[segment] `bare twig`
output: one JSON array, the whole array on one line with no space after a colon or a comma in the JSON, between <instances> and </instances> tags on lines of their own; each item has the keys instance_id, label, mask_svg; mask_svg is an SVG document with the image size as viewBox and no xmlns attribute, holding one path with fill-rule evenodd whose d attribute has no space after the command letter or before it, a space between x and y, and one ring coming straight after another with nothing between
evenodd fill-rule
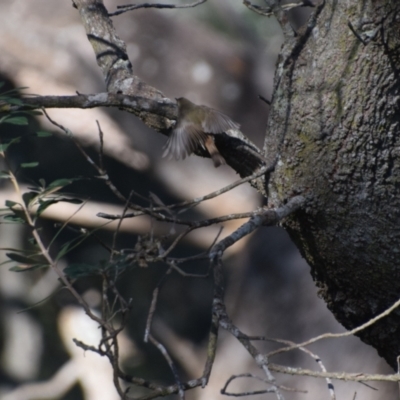
<instances>
[{"instance_id":1,"label":"bare twig","mask_svg":"<svg viewBox=\"0 0 400 400\"><path fill-rule=\"evenodd\" d=\"M160 219L158 212L166 210L165 208L171 209L195 206L204 201L214 198L235 188L244 183L248 182L269 172L274 168L270 166L271 167L263 167L251 175L236 181L218 190L201 197L196 198L191 200L161 207L153 207L151 216L164 222L172 222L181 225L186 225L195 228L206 226L235 219L247 218L253 216L256 212L252 212L233 214L208 220L192 222L181 220L174 218L162 216ZM124 218L130 218L142 215L149 214L148 209L142 208L135 206L138 211L126 214ZM114 220L122 218L122 215L113 215L102 213L98 213L97 216L107 219ZM106 183L117 196L122 200L124 198L116 188L110 183L108 177L106 179Z\"/></svg>"},{"instance_id":2,"label":"bare twig","mask_svg":"<svg viewBox=\"0 0 400 400\"><path fill-rule=\"evenodd\" d=\"M221 394L234 397L239 397L269 393L273 393L274 391L273 389L269 389L253 391L237 393L228 392L227 389L230 383L234 380L240 378L252 378L263 382L267 384L271 384L264 378L262 378L253 374L247 373L243 373L245 374L234 375L229 378L221 390ZM307 393L307 391L300 390L280 385L277 385L281 390L293 392Z\"/></svg>"},{"instance_id":3,"label":"bare twig","mask_svg":"<svg viewBox=\"0 0 400 400\"><path fill-rule=\"evenodd\" d=\"M286 4L279 6L272 6L264 8L257 5L252 4L249 0L243 0L243 4L252 11L256 12L258 14L269 17L273 15L276 11L278 9L281 11L288 11L291 9L299 7L315 7L314 3L308 0L301 1L297 3L292 3Z\"/></svg>"},{"instance_id":4,"label":"bare twig","mask_svg":"<svg viewBox=\"0 0 400 400\"><path fill-rule=\"evenodd\" d=\"M320 368L323 372L327 372L327 371L319 356L312 352L306 348L300 346L299 350L300 350L312 357L318 364ZM288 345L296 345L295 343L287 340L269 338L265 337L258 337L256 338L250 337L250 340L260 340L271 341ZM326 379L328 390L330 394L331 400L336 400L336 396L335 392L334 387L330 378L328 377L324 379Z\"/></svg>"},{"instance_id":5,"label":"bare twig","mask_svg":"<svg viewBox=\"0 0 400 400\"><path fill-rule=\"evenodd\" d=\"M176 102L167 98L160 100L154 100L143 96L112 93L107 93L87 94L80 94L77 96L38 96L22 97L23 105L8 105L6 111L18 111L47 108L74 108L85 109L101 107L109 107L122 108L137 114L144 112L154 113L175 121L177 109ZM170 126L165 126L166 130Z\"/></svg>"},{"instance_id":6,"label":"bare twig","mask_svg":"<svg viewBox=\"0 0 400 400\"><path fill-rule=\"evenodd\" d=\"M99 166L100 170L104 170L103 156L104 152L103 153L104 145L104 134L101 128L100 124L98 120L96 120L96 123L98 127L99 139L100 144L99 149Z\"/></svg>"},{"instance_id":7,"label":"bare twig","mask_svg":"<svg viewBox=\"0 0 400 400\"><path fill-rule=\"evenodd\" d=\"M135 5L136 4L128 5L121 5L116 7L121 10L108 14L110 17L113 16L119 15L126 12L143 8L148 8L167 9L188 8L192 8L202 4L206 2L208 0L199 0L192 3L183 5L165 4L150 3L146 3Z\"/></svg>"},{"instance_id":8,"label":"bare twig","mask_svg":"<svg viewBox=\"0 0 400 400\"><path fill-rule=\"evenodd\" d=\"M176 261L172 261L166 260L167 264L174 270L182 276L184 277L197 278L207 278L209 275L209 273L201 274L188 273L184 271L176 265ZM204 259L208 258L207 256L203 256Z\"/></svg>"},{"instance_id":9,"label":"bare twig","mask_svg":"<svg viewBox=\"0 0 400 400\"><path fill-rule=\"evenodd\" d=\"M150 334L149 337L150 342L154 344L159 350L162 354L166 360L170 368L173 373L176 383L178 387L178 394L180 399L183 400L185 399L185 389L179 377L179 375L176 368L174 363L171 357L164 346L158 341Z\"/></svg>"},{"instance_id":10,"label":"bare twig","mask_svg":"<svg viewBox=\"0 0 400 400\"><path fill-rule=\"evenodd\" d=\"M350 336L352 336L376 323L378 321L387 316L397 308L400 306L400 298L393 305L388 308L383 312L358 327L346 332L342 333L328 333L320 335L309 340L295 345L282 348L269 353L268 357L284 352L290 351L294 349L298 349L298 348L307 346L318 341L329 338L340 338Z\"/></svg>"},{"instance_id":11,"label":"bare twig","mask_svg":"<svg viewBox=\"0 0 400 400\"><path fill-rule=\"evenodd\" d=\"M167 277L171 272L172 267L170 267L163 276L157 286L153 291L153 294L151 303L146 323L145 335L143 340L147 343L149 338L151 327L152 322L157 303L159 291L165 282L167 278Z\"/></svg>"},{"instance_id":12,"label":"bare twig","mask_svg":"<svg viewBox=\"0 0 400 400\"><path fill-rule=\"evenodd\" d=\"M268 167L264 166L257 171L250 175L244 178L238 180L222 188L208 194L204 196L198 197L191 200L178 203L166 206L166 207L171 208L179 208L186 207L198 204L204 201L214 198L231 190L243 184L259 177L271 171L274 167Z\"/></svg>"},{"instance_id":13,"label":"bare twig","mask_svg":"<svg viewBox=\"0 0 400 400\"><path fill-rule=\"evenodd\" d=\"M224 294L224 289L222 267L221 257L215 257L211 259L214 275L214 289L213 312L213 320L219 323L219 327L220 327L227 331L239 340L239 341L254 359L257 364L265 373L269 384L271 384L271 388L278 400L284 400L284 397L276 385L275 378L271 373L267 362L267 358L260 353L252 344L250 340L232 323L227 314L225 305L223 300Z\"/></svg>"},{"instance_id":14,"label":"bare twig","mask_svg":"<svg viewBox=\"0 0 400 400\"><path fill-rule=\"evenodd\" d=\"M259 95L258 94L259 99L266 103L266 104L270 106L271 105L271 101L264 97L265 96Z\"/></svg>"},{"instance_id":15,"label":"bare twig","mask_svg":"<svg viewBox=\"0 0 400 400\"><path fill-rule=\"evenodd\" d=\"M221 257L224 251L243 237L249 234L262 225L267 226L275 225L288 215L294 212L304 204L305 200L304 196L295 196L286 204L281 207L274 209L265 209L260 211L255 215L252 216L249 221L244 224L233 233L216 244L210 252L210 258L211 260L217 257Z\"/></svg>"},{"instance_id":16,"label":"bare twig","mask_svg":"<svg viewBox=\"0 0 400 400\"><path fill-rule=\"evenodd\" d=\"M338 380L359 382L362 383L368 381L396 382L400 382L400 376L397 374L390 374L386 375L380 374L349 373L341 372L326 372L314 371L306 369L289 367L271 363L269 363L269 367L271 371L292 375L301 376L306 376L318 378L328 378Z\"/></svg>"},{"instance_id":17,"label":"bare twig","mask_svg":"<svg viewBox=\"0 0 400 400\"><path fill-rule=\"evenodd\" d=\"M123 220L123 217L118 221L118 225L113 235L112 247L111 245L112 250L110 254L110 262L112 261L115 253L117 237L120 230L121 225ZM125 215L128 209L132 195L132 193L130 193L125 205L122 216L123 216Z\"/></svg>"},{"instance_id":18,"label":"bare twig","mask_svg":"<svg viewBox=\"0 0 400 400\"><path fill-rule=\"evenodd\" d=\"M348 21L348 26L357 39L361 42L364 46L368 44L358 33L355 29L350 21Z\"/></svg>"}]
</instances>

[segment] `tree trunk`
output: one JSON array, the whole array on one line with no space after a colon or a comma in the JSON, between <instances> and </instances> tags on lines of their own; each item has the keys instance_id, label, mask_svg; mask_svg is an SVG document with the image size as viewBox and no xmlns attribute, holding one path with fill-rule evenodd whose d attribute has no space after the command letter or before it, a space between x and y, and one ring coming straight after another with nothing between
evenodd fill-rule
<instances>
[{"instance_id":1,"label":"tree trunk","mask_svg":"<svg viewBox=\"0 0 400 400\"><path fill-rule=\"evenodd\" d=\"M279 62L275 79L275 90L264 149L270 161L279 154L279 160L271 180L270 204L278 204L297 194L305 194L308 199L307 209L297 213L285 223L285 227L311 266L311 272L329 308L347 329L357 327L383 311L400 298L400 76L400 2L389 0L328 0L315 13L306 30L286 44ZM361 339L376 348L391 366L396 368L396 358L400 353L400 310L397 310L359 334Z\"/></svg>"}]
</instances>

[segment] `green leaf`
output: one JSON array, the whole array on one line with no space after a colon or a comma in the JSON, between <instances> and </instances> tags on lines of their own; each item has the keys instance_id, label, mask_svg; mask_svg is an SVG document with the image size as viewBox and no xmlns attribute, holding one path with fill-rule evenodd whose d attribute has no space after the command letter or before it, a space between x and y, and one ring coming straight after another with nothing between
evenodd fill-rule
<instances>
[{"instance_id":1,"label":"green leaf","mask_svg":"<svg viewBox=\"0 0 400 400\"><path fill-rule=\"evenodd\" d=\"M5 94L10 95L12 93L17 94L21 90L27 89L30 87L19 87L12 89L1 93L2 96L7 95Z\"/></svg>"},{"instance_id":2,"label":"green leaf","mask_svg":"<svg viewBox=\"0 0 400 400\"><path fill-rule=\"evenodd\" d=\"M3 216L4 221L8 221L16 223L26 223L25 215L23 211L19 210L12 210L13 212L13 214L8 214Z\"/></svg>"},{"instance_id":3,"label":"green leaf","mask_svg":"<svg viewBox=\"0 0 400 400\"><path fill-rule=\"evenodd\" d=\"M0 144L0 151L2 152L6 151L8 147L12 144L20 142L21 137L16 137L18 138L15 138L9 142L8 143L4 143ZM1 119L0 122L1 124Z\"/></svg>"},{"instance_id":4,"label":"green leaf","mask_svg":"<svg viewBox=\"0 0 400 400\"><path fill-rule=\"evenodd\" d=\"M10 104L18 105L22 105L24 104L22 100L17 98L14 98L9 97L5 98L5 101Z\"/></svg>"},{"instance_id":5,"label":"green leaf","mask_svg":"<svg viewBox=\"0 0 400 400\"><path fill-rule=\"evenodd\" d=\"M38 262L37 260L33 260L32 258L24 256L20 254L14 253L6 253L6 256L11 260L15 261L19 263L30 265L37 264Z\"/></svg>"},{"instance_id":6,"label":"green leaf","mask_svg":"<svg viewBox=\"0 0 400 400\"><path fill-rule=\"evenodd\" d=\"M40 193L41 189L40 187L31 186L30 188L29 186L26 188L33 192L37 194L38 195Z\"/></svg>"},{"instance_id":7,"label":"green leaf","mask_svg":"<svg viewBox=\"0 0 400 400\"><path fill-rule=\"evenodd\" d=\"M0 171L0 179L8 179L10 178L10 174L6 171Z\"/></svg>"},{"instance_id":8,"label":"green leaf","mask_svg":"<svg viewBox=\"0 0 400 400\"><path fill-rule=\"evenodd\" d=\"M6 151L9 146L11 143L2 143L4 144L0 144L0 152L2 152Z\"/></svg>"},{"instance_id":9,"label":"green leaf","mask_svg":"<svg viewBox=\"0 0 400 400\"><path fill-rule=\"evenodd\" d=\"M61 248L59 252L56 257L57 261L61 259L64 255L68 253L85 241L92 233L88 231L85 231L77 237L65 243ZM51 243L52 243L62 230L63 228L56 233L56 234L53 239Z\"/></svg>"},{"instance_id":10,"label":"green leaf","mask_svg":"<svg viewBox=\"0 0 400 400\"><path fill-rule=\"evenodd\" d=\"M83 202L83 200L76 198L59 198L58 201L63 202L65 202L75 204L82 204Z\"/></svg>"},{"instance_id":11,"label":"green leaf","mask_svg":"<svg viewBox=\"0 0 400 400\"><path fill-rule=\"evenodd\" d=\"M32 162L28 163L22 163L20 164L21 168L33 168L38 166L39 164L39 162Z\"/></svg>"},{"instance_id":12,"label":"green leaf","mask_svg":"<svg viewBox=\"0 0 400 400\"><path fill-rule=\"evenodd\" d=\"M6 264L14 262L11 260L5 260L7 261L3 261L1 264L0 262L0 266L2 266Z\"/></svg>"},{"instance_id":13,"label":"green leaf","mask_svg":"<svg viewBox=\"0 0 400 400\"><path fill-rule=\"evenodd\" d=\"M40 205L37 210L37 215L40 216L50 205L58 203L58 200L54 199L50 200L45 200L47 201L40 200Z\"/></svg>"},{"instance_id":14,"label":"green leaf","mask_svg":"<svg viewBox=\"0 0 400 400\"><path fill-rule=\"evenodd\" d=\"M17 116L19 117L9 117L3 120L4 123L7 123L17 125L28 125L28 120L26 117L22 116Z\"/></svg>"},{"instance_id":15,"label":"green leaf","mask_svg":"<svg viewBox=\"0 0 400 400\"><path fill-rule=\"evenodd\" d=\"M58 179L52 182L48 185L47 189L51 189L59 187L63 187L68 185L72 183L75 179Z\"/></svg>"},{"instance_id":16,"label":"green leaf","mask_svg":"<svg viewBox=\"0 0 400 400\"><path fill-rule=\"evenodd\" d=\"M42 268L45 268L49 266L50 265L44 264L35 264L33 265L28 267L22 266L14 266L9 269L9 271L17 272L21 272L30 271Z\"/></svg>"},{"instance_id":17,"label":"green leaf","mask_svg":"<svg viewBox=\"0 0 400 400\"><path fill-rule=\"evenodd\" d=\"M80 263L74 263L76 264L71 264L66 267L63 271L69 278L73 279L80 278L92 275L98 275L102 270L101 266L99 265L95 265Z\"/></svg>"},{"instance_id":18,"label":"green leaf","mask_svg":"<svg viewBox=\"0 0 400 400\"><path fill-rule=\"evenodd\" d=\"M15 248L6 247L2 247L1 249L0 247L0 251L5 251L20 252L22 253L26 251L24 250L23 250Z\"/></svg>"},{"instance_id":19,"label":"green leaf","mask_svg":"<svg viewBox=\"0 0 400 400\"><path fill-rule=\"evenodd\" d=\"M51 205L60 202L65 202L75 204L82 204L83 202L82 200L75 198L54 198L56 199L44 200L39 200L40 206L38 207L37 214L39 216Z\"/></svg>"},{"instance_id":20,"label":"green leaf","mask_svg":"<svg viewBox=\"0 0 400 400\"><path fill-rule=\"evenodd\" d=\"M25 204L27 207L30 204L33 199L37 197L37 193L33 192L27 192L23 194L22 197Z\"/></svg>"},{"instance_id":21,"label":"green leaf","mask_svg":"<svg viewBox=\"0 0 400 400\"><path fill-rule=\"evenodd\" d=\"M42 115L44 114L40 111L36 110L29 110L25 111L18 111L24 114L26 114L30 116L37 116Z\"/></svg>"},{"instance_id":22,"label":"green leaf","mask_svg":"<svg viewBox=\"0 0 400 400\"><path fill-rule=\"evenodd\" d=\"M52 136L52 133L45 131L37 131L36 134L37 137L47 137Z\"/></svg>"},{"instance_id":23,"label":"green leaf","mask_svg":"<svg viewBox=\"0 0 400 400\"><path fill-rule=\"evenodd\" d=\"M74 240L73 240L64 244L61 248L58 254L57 255L56 259L59 260L68 252L70 247L72 244Z\"/></svg>"},{"instance_id":24,"label":"green leaf","mask_svg":"<svg viewBox=\"0 0 400 400\"><path fill-rule=\"evenodd\" d=\"M16 205L19 205L19 203L9 200L6 200L5 203L6 207L11 208Z\"/></svg>"}]
</instances>

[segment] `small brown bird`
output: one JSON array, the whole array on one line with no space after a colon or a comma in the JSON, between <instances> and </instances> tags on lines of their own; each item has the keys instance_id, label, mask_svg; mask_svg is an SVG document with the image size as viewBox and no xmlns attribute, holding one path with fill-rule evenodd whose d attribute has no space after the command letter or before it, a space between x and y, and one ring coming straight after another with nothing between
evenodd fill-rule
<instances>
[{"instance_id":1,"label":"small brown bird","mask_svg":"<svg viewBox=\"0 0 400 400\"><path fill-rule=\"evenodd\" d=\"M215 167L225 164L225 160L219 152L214 142L213 134L223 133L231 129L239 129L240 125L231 120L229 117L218 111L207 106L195 104L185 98L181 97L176 99L178 104L178 117L177 122L164 148L163 157L169 156L169 158L182 159L194 152L197 148L202 147L208 151Z\"/></svg>"}]
</instances>

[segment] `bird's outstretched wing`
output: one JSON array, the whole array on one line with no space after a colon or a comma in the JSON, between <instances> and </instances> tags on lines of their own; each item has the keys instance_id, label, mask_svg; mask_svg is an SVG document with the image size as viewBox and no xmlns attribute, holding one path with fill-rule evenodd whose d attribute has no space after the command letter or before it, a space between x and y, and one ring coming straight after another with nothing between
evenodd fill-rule
<instances>
[{"instance_id":1,"label":"bird's outstretched wing","mask_svg":"<svg viewBox=\"0 0 400 400\"><path fill-rule=\"evenodd\" d=\"M207 139L207 135L203 132L197 128L191 123L178 123L174 130L173 130L166 143L164 147L163 157L173 158L178 159L184 159L200 146L199 144L204 147L205 140Z\"/></svg>"},{"instance_id":2,"label":"bird's outstretched wing","mask_svg":"<svg viewBox=\"0 0 400 400\"><path fill-rule=\"evenodd\" d=\"M223 133L231 129L239 130L240 125L233 121L226 115L222 113L217 110L204 106L202 107L206 108L205 117L202 123L202 125L204 132L214 134Z\"/></svg>"}]
</instances>

